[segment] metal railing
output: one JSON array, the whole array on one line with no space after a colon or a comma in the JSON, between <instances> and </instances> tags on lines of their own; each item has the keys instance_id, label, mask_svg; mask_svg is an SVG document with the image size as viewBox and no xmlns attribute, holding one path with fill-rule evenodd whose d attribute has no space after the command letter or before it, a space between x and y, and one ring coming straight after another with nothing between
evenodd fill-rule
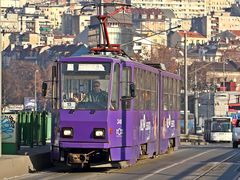
<instances>
[{"instance_id":1,"label":"metal railing","mask_svg":"<svg viewBox=\"0 0 240 180\"><path fill-rule=\"evenodd\" d=\"M31 148L35 145L37 146L42 145L46 145L46 141L50 141L51 133L51 114L47 112L36 112L32 111L34 112L20 112L18 113L17 132L17 145L19 150L21 146L30 146Z\"/></svg>"}]
</instances>

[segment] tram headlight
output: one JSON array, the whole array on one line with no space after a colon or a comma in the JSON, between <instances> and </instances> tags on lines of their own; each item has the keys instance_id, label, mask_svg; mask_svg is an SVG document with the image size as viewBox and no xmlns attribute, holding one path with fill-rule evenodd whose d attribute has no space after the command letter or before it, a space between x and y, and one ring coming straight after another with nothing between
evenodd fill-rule
<instances>
[{"instance_id":1,"label":"tram headlight","mask_svg":"<svg viewBox=\"0 0 240 180\"><path fill-rule=\"evenodd\" d=\"M73 128L69 127L66 127L62 128L62 137L65 138L72 138L73 136Z\"/></svg>"},{"instance_id":2,"label":"tram headlight","mask_svg":"<svg viewBox=\"0 0 240 180\"><path fill-rule=\"evenodd\" d=\"M105 129L103 128L94 128L93 133L94 131L94 138L99 139L104 139L105 137Z\"/></svg>"}]
</instances>

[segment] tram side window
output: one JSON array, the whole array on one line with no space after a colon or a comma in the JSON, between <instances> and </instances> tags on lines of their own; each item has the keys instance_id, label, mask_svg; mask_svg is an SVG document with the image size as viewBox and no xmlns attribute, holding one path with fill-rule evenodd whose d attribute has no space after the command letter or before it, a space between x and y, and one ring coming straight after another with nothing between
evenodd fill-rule
<instances>
[{"instance_id":1,"label":"tram side window","mask_svg":"<svg viewBox=\"0 0 240 180\"><path fill-rule=\"evenodd\" d=\"M168 103L169 107L168 105L170 111L171 110L173 109L173 79L172 78L168 78Z\"/></svg>"},{"instance_id":2,"label":"tram side window","mask_svg":"<svg viewBox=\"0 0 240 180\"><path fill-rule=\"evenodd\" d=\"M131 100L130 96L131 97L129 88L129 84L131 81L131 68L128 67L124 67L122 73L122 107L123 111L125 109L130 109L131 105Z\"/></svg>"},{"instance_id":3,"label":"tram side window","mask_svg":"<svg viewBox=\"0 0 240 180\"><path fill-rule=\"evenodd\" d=\"M175 79L173 79L173 109L176 110L177 110L177 97L178 99L177 92L177 80Z\"/></svg>"},{"instance_id":4,"label":"tram side window","mask_svg":"<svg viewBox=\"0 0 240 180\"><path fill-rule=\"evenodd\" d=\"M150 76L151 82L151 87L150 85L151 93L151 110L155 110L155 104L154 101L155 103L155 98L156 98L154 93L155 89L156 81L154 79L154 75L156 74L151 73L151 78Z\"/></svg>"},{"instance_id":5,"label":"tram side window","mask_svg":"<svg viewBox=\"0 0 240 180\"><path fill-rule=\"evenodd\" d=\"M144 70L140 70L140 75L139 73L140 77L139 75L140 79L139 83L140 81L139 95L140 99L139 104L139 109L142 110L144 109L144 91L143 87L144 83L144 79L145 71Z\"/></svg>"},{"instance_id":6,"label":"tram side window","mask_svg":"<svg viewBox=\"0 0 240 180\"><path fill-rule=\"evenodd\" d=\"M144 109L146 110L150 110L151 108L151 96L150 83L151 73L147 71L146 72L145 76L144 79L145 77L144 90L145 88L144 97L144 102L145 106Z\"/></svg>"},{"instance_id":7,"label":"tram side window","mask_svg":"<svg viewBox=\"0 0 240 180\"><path fill-rule=\"evenodd\" d=\"M113 80L112 93L110 108L111 110L115 110L119 109L119 83L120 69L119 64L115 64L114 69Z\"/></svg>"},{"instance_id":8,"label":"tram side window","mask_svg":"<svg viewBox=\"0 0 240 180\"><path fill-rule=\"evenodd\" d=\"M177 110L180 110L180 106L181 96L180 91L181 83L178 79L177 82L177 102L176 100L177 104Z\"/></svg>"},{"instance_id":9,"label":"tram side window","mask_svg":"<svg viewBox=\"0 0 240 180\"><path fill-rule=\"evenodd\" d=\"M167 77L163 77L163 110L168 110L169 109L168 102L168 78Z\"/></svg>"},{"instance_id":10,"label":"tram side window","mask_svg":"<svg viewBox=\"0 0 240 180\"><path fill-rule=\"evenodd\" d=\"M150 88L151 100L150 109L153 110L154 110L153 106L154 98L155 94L154 96L154 89L155 83L156 83L153 79L154 74L152 73L150 73L150 78L149 76L150 82Z\"/></svg>"},{"instance_id":11,"label":"tram side window","mask_svg":"<svg viewBox=\"0 0 240 180\"><path fill-rule=\"evenodd\" d=\"M134 109L137 110L139 109L139 80L140 82L139 73L139 69L135 68L134 71L134 81L136 89L136 97L134 99Z\"/></svg>"},{"instance_id":12,"label":"tram side window","mask_svg":"<svg viewBox=\"0 0 240 180\"><path fill-rule=\"evenodd\" d=\"M156 110L157 104L157 99L158 101L157 96L157 92L156 94L157 88L156 90L157 86L157 82L156 75L157 74L151 73L151 88L150 86L151 90L151 110Z\"/></svg>"}]
</instances>

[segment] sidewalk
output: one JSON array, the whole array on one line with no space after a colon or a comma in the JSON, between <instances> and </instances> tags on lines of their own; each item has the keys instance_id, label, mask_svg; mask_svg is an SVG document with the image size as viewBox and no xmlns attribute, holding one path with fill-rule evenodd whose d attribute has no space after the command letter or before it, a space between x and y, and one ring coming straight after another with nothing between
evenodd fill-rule
<instances>
[{"instance_id":1,"label":"sidewalk","mask_svg":"<svg viewBox=\"0 0 240 180\"><path fill-rule=\"evenodd\" d=\"M44 146L38 146L33 148L25 147L21 147L21 150L18 151L17 155L2 155L0 158L0 180L6 178L15 177L13 176L18 176L29 173L30 172L38 171L51 166L50 157L50 147L51 146L48 145Z\"/></svg>"}]
</instances>

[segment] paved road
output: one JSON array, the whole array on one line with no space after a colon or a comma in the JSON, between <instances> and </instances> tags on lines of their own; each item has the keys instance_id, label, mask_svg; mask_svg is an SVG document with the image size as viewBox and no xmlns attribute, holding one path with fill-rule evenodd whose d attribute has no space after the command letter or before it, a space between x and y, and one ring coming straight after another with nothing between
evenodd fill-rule
<instances>
[{"instance_id":1,"label":"paved road","mask_svg":"<svg viewBox=\"0 0 240 180\"><path fill-rule=\"evenodd\" d=\"M194 146L183 146L177 151L170 154L162 155L154 159L148 159L139 161L136 165L123 169L93 169L82 171L84 170L75 170L59 168L56 167L39 173L25 175L20 177L16 177L11 179L35 179L54 180L77 179L90 180L94 179L105 180L125 180L130 179L143 180L147 179L156 180L162 180L167 179L171 180L188 179L194 180L201 179L207 180L220 179L224 180L229 179L237 179L238 175L240 172L240 149L233 149L230 144L225 143L223 144L216 144L212 144L201 146L196 145Z\"/></svg>"}]
</instances>

